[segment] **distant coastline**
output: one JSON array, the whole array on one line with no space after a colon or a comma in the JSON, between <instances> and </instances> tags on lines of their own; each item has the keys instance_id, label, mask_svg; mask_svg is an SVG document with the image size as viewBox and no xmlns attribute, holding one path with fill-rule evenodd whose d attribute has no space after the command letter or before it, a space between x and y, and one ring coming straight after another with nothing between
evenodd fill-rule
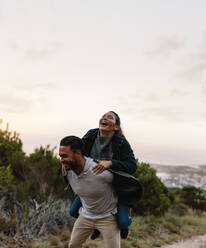
<instances>
[{"instance_id":1,"label":"distant coastline","mask_svg":"<svg viewBox=\"0 0 206 248\"><path fill-rule=\"evenodd\" d=\"M181 188L186 185L193 185L201 188L206 189L206 165L170 165L156 164L152 163L150 164L152 168L156 169L157 173L157 175L167 187L172 188Z\"/></svg>"}]
</instances>

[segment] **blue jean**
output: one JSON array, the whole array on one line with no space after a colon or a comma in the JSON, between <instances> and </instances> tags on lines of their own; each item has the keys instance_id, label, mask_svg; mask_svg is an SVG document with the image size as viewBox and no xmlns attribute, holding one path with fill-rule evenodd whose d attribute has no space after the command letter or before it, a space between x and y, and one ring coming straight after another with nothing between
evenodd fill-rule
<instances>
[{"instance_id":1,"label":"blue jean","mask_svg":"<svg viewBox=\"0 0 206 248\"><path fill-rule=\"evenodd\" d=\"M129 207L123 204L118 203L117 208L117 222L119 229L124 229L128 228L131 225L132 221L129 215ZM79 209L82 205L81 201L78 195L77 195L74 200L71 207L69 212L71 216L77 218L79 215Z\"/></svg>"}]
</instances>

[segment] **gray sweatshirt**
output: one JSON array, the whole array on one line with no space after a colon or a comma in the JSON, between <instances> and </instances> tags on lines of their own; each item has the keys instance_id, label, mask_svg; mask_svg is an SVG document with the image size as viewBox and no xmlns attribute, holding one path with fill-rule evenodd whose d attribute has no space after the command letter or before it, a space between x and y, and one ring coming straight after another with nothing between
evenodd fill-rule
<instances>
[{"instance_id":1,"label":"gray sweatshirt","mask_svg":"<svg viewBox=\"0 0 206 248\"><path fill-rule=\"evenodd\" d=\"M113 177L112 173L106 170L102 173L98 175L93 173L92 169L96 164L92 158L85 157L86 161L85 166L83 171L78 175L73 171L69 171L67 177L72 188L75 193L79 195L82 203L82 206L79 211L80 215L86 218L95 219L104 218L108 216L117 212L116 205L117 207L117 198L111 184Z\"/></svg>"}]
</instances>

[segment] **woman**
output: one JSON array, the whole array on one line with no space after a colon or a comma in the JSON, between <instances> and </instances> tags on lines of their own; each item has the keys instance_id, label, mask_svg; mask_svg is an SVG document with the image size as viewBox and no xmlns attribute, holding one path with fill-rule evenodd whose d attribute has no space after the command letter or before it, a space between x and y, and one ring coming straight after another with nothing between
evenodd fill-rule
<instances>
[{"instance_id":1,"label":"woman","mask_svg":"<svg viewBox=\"0 0 206 248\"><path fill-rule=\"evenodd\" d=\"M133 151L130 146L130 145L122 133L120 119L118 115L114 111L110 111L103 115L99 122L99 128L89 130L82 139L85 145L84 148L84 155L96 159L98 163L93 169L94 173L98 174L103 172L104 170L109 169L126 172L132 174L136 171L137 167L136 162ZM122 204L118 204L117 218L117 222L119 227L121 231L121 237L126 238L128 234L128 227L131 223L131 219L129 216L129 207ZM70 210L70 215L74 217L78 217L78 210L81 205L79 197L77 196L74 201ZM98 230L95 230L91 238L94 239L98 236Z\"/></svg>"}]
</instances>

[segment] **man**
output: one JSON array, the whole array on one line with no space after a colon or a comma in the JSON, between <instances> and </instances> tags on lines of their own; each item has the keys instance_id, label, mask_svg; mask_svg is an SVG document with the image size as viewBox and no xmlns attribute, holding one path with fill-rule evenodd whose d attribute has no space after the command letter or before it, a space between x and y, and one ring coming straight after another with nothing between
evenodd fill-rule
<instances>
[{"instance_id":1,"label":"man","mask_svg":"<svg viewBox=\"0 0 206 248\"><path fill-rule=\"evenodd\" d=\"M60 144L59 153L62 165L67 169L67 178L74 192L79 195L82 203L82 206L79 211L79 216L75 223L73 228L69 245L70 248L80 248L92 232L95 227L102 233L104 241L104 248L120 248L120 234L115 215L117 211L117 198L111 184L113 180L113 174L106 170L100 174L95 174L92 169L97 163L91 158L84 157L82 154L83 143L81 139L75 136L67 136L61 140Z\"/></svg>"}]
</instances>

